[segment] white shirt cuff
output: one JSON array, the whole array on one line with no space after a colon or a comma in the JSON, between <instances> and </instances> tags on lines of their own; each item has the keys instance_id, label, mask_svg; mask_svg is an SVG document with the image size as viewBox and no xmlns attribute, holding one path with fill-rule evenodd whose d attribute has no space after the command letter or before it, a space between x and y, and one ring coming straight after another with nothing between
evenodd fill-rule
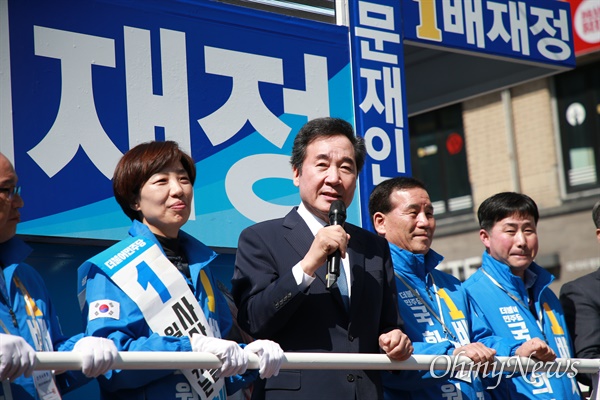
<instances>
[{"instance_id":1,"label":"white shirt cuff","mask_svg":"<svg viewBox=\"0 0 600 400\"><path fill-rule=\"evenodd\" d=\"M301 267L299 262L292 268L292 272L294 276L296 282L300 290L303 290L309 286L315 279L315 277L312 277L305 273Z\"/></svg>"}]
</instances>

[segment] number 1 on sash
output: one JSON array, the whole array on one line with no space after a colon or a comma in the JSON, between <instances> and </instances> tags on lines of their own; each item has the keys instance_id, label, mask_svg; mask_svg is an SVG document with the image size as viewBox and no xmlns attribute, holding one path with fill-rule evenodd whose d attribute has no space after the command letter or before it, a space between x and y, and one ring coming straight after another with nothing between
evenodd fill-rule
<instances>
[{"instance_id":1,"label":"number 1 on sash","mask_svg":"<svg viewBox=\"0 0 600 400\"><path fill-rule=\"evenodd\" d=\"M138 273L138 277L137 282L141 285L143 289L147 291L149 285L153 287L159 295L163 303L165 303L172 298L167 288L154 272L150 266L146 262L142 261L136 267Z\"/></svg>"}]
</instances>

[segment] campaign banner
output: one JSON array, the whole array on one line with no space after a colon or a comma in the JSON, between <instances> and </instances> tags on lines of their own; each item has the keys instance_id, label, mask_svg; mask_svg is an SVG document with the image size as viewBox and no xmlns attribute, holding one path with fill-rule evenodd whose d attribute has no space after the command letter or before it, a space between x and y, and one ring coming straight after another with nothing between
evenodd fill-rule
<instances>
[{"instance_id":1,"label":"campaign banner","mask_svg":"<svg viewBox=\"0 0 600 400\"><path fill-rule=\"evenodd\" d=\"M20 234L115 240L125 237L130 222L113 198L111 177L117 162L128 149L148 140L175 140L194 157L198 169L193 216L183 229L210 246L235 248L240 230L256 222L282 216L301 201L293 182L289 157L293 140L299 128L311 118L331 116L354 122L348 28L209 1L137 0L0 0L0 128L0 150L14 162L25 203L18 229ZM358 195L348 210L348 221L360 224Z\"/></svg>"},{"instance_id":2,"label":"campaign banner","mask_svg":"<svg viewBox=\"0 0 600 400\"><path fill-rule=\"evenodd\" d=\"M402 34L402 11L400 2L392 0L379 0L363 1L357 0L349 3L350 30L353 55L352 61L355 92L355 116L357 133L364 137L367 153L365 165L360 175L361 221L363 227L373 230L368 208L368 201L370 193L377 184L391 177L411 175L409 136L405 94L404 66Z\"/></svg>"},{"instance_id":3,"label":"campaign banner","mask_svg":"<svg viewBox=\"0 0 600 400\"><path fill-rule=\"evenodd\" d=\"M592 53L600 50L600 1L596 0L569 0L571 7L571 11L573 18L574 47L576 56Z\"/></svg>"},{"instance_id":4,"label":"campaign banner","mask_svg":"<svg viewBox=\"0 0 600 400\"><path fill-rule=\"evenodd\" d=\"M570 6L568 2L555 0L530 0L524 1L502 0L457 0L453 1L423 0L402 0L405 42L436 48L451 49L457 51L482 56L542 65L549 67L554 66L558 69L566 69L575 67L575 59ZM597 4L597 0L590 0L590 3Z\"/></svg>"}]
</instances>

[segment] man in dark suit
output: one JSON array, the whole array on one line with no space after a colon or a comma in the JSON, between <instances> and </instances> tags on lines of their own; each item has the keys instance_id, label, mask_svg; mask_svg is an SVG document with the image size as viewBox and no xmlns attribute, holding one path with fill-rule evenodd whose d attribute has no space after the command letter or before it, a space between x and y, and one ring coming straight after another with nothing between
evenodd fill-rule
<instances>
[{"instance_id":1,"label":"man in dark suit","mask_svg":"<svg viewBox=\"0 0 600 400\"><path fill-rule=\"evenodd\" d=\"M600 269L565 284L561 287L560 298L565 314L566 323L572 337L576 358L596 359L600 358ZM600 201L593 206L592 213L593 221L596 227L596 236L600 244ZM588 386L592 386L592 383L597 384L598 376L593 377L596 382L592 382L592 376L587 374L577 374L578 381Z\"/></svg>"},{"instance_id":2,"label":"man in dark suit","mask_svg":"<svg viewBox=\"0 0 600 400\"><path fill-rule=\"evenodd\" d=\"M402 323L398 313L394 278L389 248L385 239L351 224L327 226L331 202L340 200L349 207L354 195L358 174L364 163L366 152L362 138L355 136L351 125L344 120L333 118L319 118L306 123L295 138L291 159L294 184L299 188L301 204L283 218L259 223L244 230L240 235L231 292L239 309L238 318L239 325L254 337L275 340L287 352L379 353L382 349L391 359L406 360L414 349L407 336L399 329ZM375 400L383 397L379 371L349 370L281 370L278 376L255 383L253 398L280 399L354 399ZM340 278L329 290L326 284L326 260L337 250L341 252Z\"/></svg>"}]
</instances>

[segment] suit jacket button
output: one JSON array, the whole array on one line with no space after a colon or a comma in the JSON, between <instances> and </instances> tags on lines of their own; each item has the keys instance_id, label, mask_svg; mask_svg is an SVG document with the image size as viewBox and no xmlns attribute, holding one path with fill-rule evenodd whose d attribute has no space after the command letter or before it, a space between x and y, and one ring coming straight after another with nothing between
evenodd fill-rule
<instances>
[{"instance_id":1,"label":"suit jacket button","mask_svg":"<svg viewBox=\"0 0 600 400\"><path fill-rule=\"evenodd\" d=\"M355 378L353 374L348 374L347 377L347 381L350 382L354 382Z\"/></svg>"},{"instance_id":2,"label":"suit jacket button","mask_svg":"<svg viewBox=\"0 0 600 400\"><path fill-rule=\"evenodd\" d=\"M354 339L355 338L351 335L348 335L348 340L352 342Z\"/></svg>"}]
</instances>

